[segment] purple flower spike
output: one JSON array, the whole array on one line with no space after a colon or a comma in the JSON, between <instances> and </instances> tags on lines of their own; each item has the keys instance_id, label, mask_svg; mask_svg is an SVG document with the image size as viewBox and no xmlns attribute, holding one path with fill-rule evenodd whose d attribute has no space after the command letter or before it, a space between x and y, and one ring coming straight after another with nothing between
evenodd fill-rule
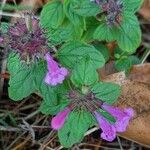
<instances>
[{"instance_id":1,"label":"purple flower spike","mask_svg":"<svg viewBox=\"0 0 150 150\"><path fill-rule=\"evenodd\" d=\"M60 112L53 118L51 122L51 126L52 128L57 130L61 128L64 124L67 117L71 111L69 108L65 108L64 110Z\"/></svg>"},{"instance_id":2,"label":"purple flower spike","mask_svg":"<svg viewBox=\"0 0 150 150\"><path fill-rule=\"evenodd\" d=\"M68 74L68 70L67 69L63 67L59 67L57 62L53 60L53 59L48 52L45 57L45 58L47 62L48 67L48 71L46 75L45 80L46 83L54 86L58 84L63 82L63 81L67 75Z\"/></svg>"},{"instance_id":3,"label":"purple flower spike","mask_svg":"<svg viewBox=\"0 0 150 150\"><path fill-rule=\"evenodd\" d=\"M134 112L132 108L130 108L124 109L124 111L116 107L113 107L109 105L105 104L103 104L102 107L104 109L108 112L113 116L116 118L116 122L114 126L115 126L116 130L116 131L121 132L125 132L130 120L134 115Z\"/></svg>"},{"instance_id":4,"label":"purple flower spike","mask_svg":"<svg viewBox=\"0 0 150 150\"><path fill-rule=\"evenodd\" d=\"M103 132L101 134L101 138L105 139L106 140L111 142L112 141L116 138L116 131L115 127L111 124L103 117L97 112L95 111L94 113L98 123Z\"/></svg>"}]
</instances>

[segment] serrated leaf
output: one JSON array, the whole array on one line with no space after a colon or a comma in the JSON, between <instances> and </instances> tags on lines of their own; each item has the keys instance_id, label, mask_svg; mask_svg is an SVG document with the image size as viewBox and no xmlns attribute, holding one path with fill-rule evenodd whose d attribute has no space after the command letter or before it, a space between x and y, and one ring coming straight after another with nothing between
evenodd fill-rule
<instances>
[{"instance_id":1,"label":"serrated leaf","mask_svg":"<svg viewBox=\"0 0 150 150\"><path fill-rule=\"evenodd\" d=\"M48 27L56 28L60 25L61 25L65 17L65 15L63 9L63 3L59 0L54 0L52 1L51 1L44 6L41 13L40 18L40 22L43 28L50 28Z\"/></svg>"},{"instance_id":2,"label":"serrated leaf","mask_svg":"<svg viewBox=\"0 0 150 150\"><path fill-rule=\"evenodd\" d=\"M17 70L19 70L19 68L21 68L23 64L21 66L20 60L21 62L19 54L15 53L10 53L8 59L7 64L7 68L10 74L12 75L16 74Z\"/></svg>"},{"instance_id":3,"label":"serrated leaf","mask_svg":"<svg viewBox=\"0 0 150 150\"><path fill-rule=\"evenodd\" d=\"M110 51L109 50L105 45L97 43L97 44L94 45L95 48L100 51L103 56L104 57L106 62L109 60L110 56Z\"/></svg>"},{"instance_id":4,"label":"serrated leaf","mask_svg":"<svg viewBox=\"0 0 150 150\"><path fill-rule=\"evenodd\" d=\"M62 43L62 42L66 42L76 39L80 39L82 35L83 31L82 29L78 27L77 29L73 24L72 25L69 21L65 21L61 26L56 29L52 29L52 28L47 29L46 36L48 38L49 42L53 44L54 45L58 45Z\"/></svg>"},{"instance_id":5,"label":"serrated leaf","mask_svg":"<svg viewBox=\"0 0 150 150\"><path fill-rule=\"evenodd\" d=\"M124 0L123 2L124 6L124 10L127 11L135 13L136 12L139 10L143 2L143 0L131 0L133 1L129 0Z\"/></svg>"},{"instance_id":6,"label":"serrated leaf","mask_svg":"<svg viewBox=\"0 0 150 150\"><path fill-rule=\"evenodd\" d=\"M8 87L9 93L9 97L15 101L17 101L21 100L26 97L28 96L35 91L34 77L32 73L32 69L34 68L30 68L26 66L23 66L23 67L16 71L15 75L11 75L10 77L9 84L9 89Z\"/></svg>"},{"instance_id":7,"label":"serrated leaf","mask_svg":"<svg viewBox=\"0 0 150 150\"><path fill-rule=\"evenodd\" d=\"M85 133L91 125L93 121L92 115L88 112L84 111L86 110L82 110L80 111L74 111L69 114L69 116L66 121L64 125L58 132L59 139L62 145L66 148L68 148L72 146L73 144L81 142L81 141L83 138Z\"/></svg>"},{"instance_id":8,"label":"serrated leaf","mask_svg":"<svg viewBox=\"0 0 150 150\"><path fill-rule=\"evenodd\" d=\"M96 29L93 36L95 40L96 39L102 41L108 41L106 42L115 41L117 36L118 36L119 31L118 31L117 27L110 27L104 22L100 23L100 24Z\"/></svg>"},{"instance_id":9,"label":"serrated leaf","mask_svg":"<svg viewBox=\"0 0 150 150\"><path fill-rule=\"evenodd\" d=\"M117 37L117 41L119 46L122 50L127 52L131 52L131 53L136 51L136 50L139 46L141 42L141 32L140 28L139 23L136 16L134 14L130 13L124 13L122 17L123 17L123 21L120 26L119 32L120 32Z\"/></svg>"},{"instance_id":10,"label":"serrated leaf","mask_svg":"<svg viewBox=\"0 0 150 150\"><path fill-rule=\"evenodd\" d=\"M72 8L71 7L73 1L68 0L64 0L64 10L67 17L72 23L73 24L76 26L80 27L84 29L85 29L85 25L86 27L85 23L85 19L74 12Z\"/></svg>"},{"instance_id":11,"label":"serrated leaf","mask_svg":"<svg viewBox=\"0 0 150 150\"><path fill-rule=\"evenodd\" d=\"M103 66L105 62L104 58L100 52L96 49L93 46L76 41L72 42L70 42L62 46L59 51L57 55L58 59L60 60L61 64L70 68L74 68L74 67L80 60L86 56L89 56L91 60L92 64L96 69L101 67Z\"/></svg>"},{"instance_id":12,"label":"serrated leaf","mask_svg":"<svg viewBox=\"0 0 150 150\"><path fill-rule=\"evenodd\" d=\"M122 22L117 26L113 26L111 27L109 26L104 22L101 23L100 26L98 26L94 33L94 38L98 40L103 41L103 40L109 42L117 40L119 47L123 50L127 52L132 53L137 49L141 42L141 32L140 28L139 23L136 16L132 13L128 12L124 12L122 15Z\"/></svg>"},{"instance_id":13,"label":"serrated leaf","mask_svg":"<svg viewBox=\"0 0 150 150\"><path fill-rule=\"evenodd\" d=\"M84 86L82 85L88 86L93 84L97 82L95 81L98 81L99 77L97 72L95 68L93 66L90 59L88 58L83 58L75 67L72 73L71 80L74 84L74 85L79 86Z\"/></svg>"},{"instance_id":14,"label":"serrated leaf","mask_svg":"<svg viewBox=\"0 0 150 150\"><path fill-rule=\"evenodd\" d=\"M98 21L93 17L89 17L87 18L86 19L86 30L84 32L81 40L87 42L85 43L89 43L93 41L94 41L93 35L95 31L95 30L99 25L99 21Z\"/></svg>"},{"instance_id":15,"label":"serrated leaf","mask_svg":"<svg viewBox=\"0 0 150 150\"><path fill-rule=\"evenodd\" d=\"M59 112L63 110L68 104L69 102L64 100L64 98L62 102L62 100L58 101L55 102L58 103L54 105L53 103L52 105L51 99L48 100L51 102L42 101L42 102L39 109L41 112L42 113L46 115L55 115Z\"/></svg>"},{"instance_id":16,"label":"serrated leaf","mask_svg":"<svg viewBox=\"0 0 150 150\"><path fill-rule=\"evenodd\" d=\"M100 11L100 9L98 5L94 3L92 3L88 0L73 0L72 5L71 4L72 9L76 14L86 17L92 16L96 16Z\"/></svg>"},{"instance_id":17,"label":"serrated leaf","mask_svg":"<svg viewBox=\"0 0 150 150\"><path fill-rule=\"evenodd\" d=\"M100 82L96 84L92 87L92 91L95 95L96 97L97 98L109 104L113 104L118 98L120 95L121 89L119 85L111 83Z\"/></svg>"}]
</instances>

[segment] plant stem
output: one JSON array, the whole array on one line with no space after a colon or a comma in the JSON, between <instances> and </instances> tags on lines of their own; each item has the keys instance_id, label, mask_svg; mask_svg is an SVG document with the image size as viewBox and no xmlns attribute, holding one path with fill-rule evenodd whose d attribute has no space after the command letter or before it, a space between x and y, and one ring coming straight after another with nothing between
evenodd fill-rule
<instances>
[{"instance_id":1,"label":"plant stem","mask_svg":"<svg viewBox=\"0 0 150 150\"><path fill-rule=\"evenodd\" d=\"M141 64L143 64L146 60L150 54L150 49L146 49L141 59Z\"/></svg>"}]
</instances>

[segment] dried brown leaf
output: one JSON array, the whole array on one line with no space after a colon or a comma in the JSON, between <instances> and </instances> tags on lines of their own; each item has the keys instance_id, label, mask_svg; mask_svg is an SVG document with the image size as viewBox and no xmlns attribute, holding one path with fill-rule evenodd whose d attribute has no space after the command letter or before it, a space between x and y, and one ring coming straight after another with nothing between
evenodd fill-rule
<instances>
[{"instance_id":1,"label":"dried brown leaf","mask_svg":"<svg viewBox=\"0 0 150 150\"><path fill-rule=\"evenodd\" d=\"M150 21L150 1L149 0L145 0L142 7L139 11L140 14L146 19Z\"/></svg>"},{"instance_id":2,"label":"dried brown leaf","mask_svg":"<svg viewBox=\"0 0 150 150\"><path fill-rule=\"evenodd\" d=\"M137 65L133 66L130 73L128 77L128 79L141 82L148 83L150 84L150 63L146 63L146 64Z\"/></svg>"}]
</instances>

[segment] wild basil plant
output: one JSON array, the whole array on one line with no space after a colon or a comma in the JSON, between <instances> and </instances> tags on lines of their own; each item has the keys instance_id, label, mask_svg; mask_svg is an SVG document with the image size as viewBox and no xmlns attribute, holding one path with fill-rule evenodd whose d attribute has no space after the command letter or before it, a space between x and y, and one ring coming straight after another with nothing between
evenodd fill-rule
<instances>
[{"instance_id":1,"label":"wild basil plant","mask_svg":"<svg viewBox=\"0 0 150 150\"><path fill-rule=\"evenodd\" d=\"M0 39L0 43L5 50L12 51L9 55L7 67L10 74L9 87L9 95L12 100L19 101L33 93L38 93L44 98L39 109L44 115L55 115L51 122L51 127L56 130L58 130L58 134L61 144L65 147L71 147L73 144L81 142L86 131L97 124L102 131L100 137L108 141L113 141L116 137L116 132L125 132L130 119L134 116L134 112L131 108L121 109L111 105L119 98L121 92L121 88L119 85L111 83L107 83L99 81L99 74L97 73L97 69L103 67L110 59L114 58L117 71L125 70L127 73L134 62L138 63L138 59L132 55L140 45L141 39L141 32L138 20L135 14L142 4L142 0L63 0L52 0L43 7L40 17L40 20L32 18L27 25L24 20L20 20L15 24L8 27L6 32L2 33ZM109 42L114 42L118 45L115 49L114 55L111 55L107 47L105 45Z\"/></svg>"}]
</instances>

